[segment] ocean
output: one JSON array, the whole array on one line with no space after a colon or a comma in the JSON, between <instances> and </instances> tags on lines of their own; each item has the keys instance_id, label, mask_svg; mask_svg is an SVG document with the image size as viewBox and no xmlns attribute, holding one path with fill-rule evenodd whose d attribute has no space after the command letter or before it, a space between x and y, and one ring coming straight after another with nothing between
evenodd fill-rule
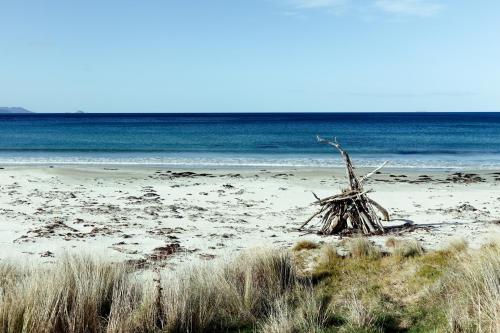
<instances>
[{"instance_id":1,"label":"ocean","mask_svg":"<svg viewBox=\"0 0 500 333\"><path fill-rule=\"evenodd\" d=\"M500 168L500 113L286 113L178 114L173 113L157 114L138 113L132 114L0 114L0 164L106 164L196 166L278 166L315 167L341 166L342 162L338 153L329 146L317 144L316 135L337 139L349 153L357 166L375 166L385 160L389 161L389 166L407 168L472 168L491 169Z\"/></svg>"}]
</instances>

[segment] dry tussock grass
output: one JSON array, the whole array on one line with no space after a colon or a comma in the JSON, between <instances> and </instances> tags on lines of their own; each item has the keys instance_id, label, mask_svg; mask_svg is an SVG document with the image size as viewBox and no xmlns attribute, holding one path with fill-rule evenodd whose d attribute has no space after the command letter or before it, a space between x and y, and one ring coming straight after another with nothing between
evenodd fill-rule
<instances>
[{"instance_id":1,"label":"dry tussock grass","mask_svg":"<svg viewBox=\"0 0 500 333\"><path fill-rule=\"evenodd\" d=\"M497 244L492 244L483 247L480 251L462 257L462 260L456 262L456 265L453 270L449 270L442 280L442 287L443 293L447 306L447 317L450 327L453 332L500 332L500 246Z\"/></svg>"},{"instance_id":2,"label":"dry tussock grass","mask_svg":"<svg viewBox=\"0 0 500 333\"><path fill-rule=\"evenodd\" d=\"M451 244L446 250L423 252L420 245L410 242L394 241L394 255L381 255L380 250L371 243L362 239L354 239L344 244L352 253L341 256L333 245L293 252L266 250L247 252L229 261L187 267L174 273L150 274L138 274L121 265L110 264L79 256L68 256L54 266L42 268L24 268L5 263L0 264L0 332L24 332L256 332L294 333L305 332L432 332L500 332L500 247L494 244L473 252L462 242ZM303 258L310 252L315 264L312 273L300 272L295 266L294 255Z\"/></svg>"},{"instance_id":3,"label":"dry tussock grass","mask_svg":"<svg viewBox=\"0 0 500 333\"><path fill-rule=\"evenodd\" d=\"M372 242L365 238L355 238L347 240L346 244L348 251L352 257L357 258L366 258L375 259L380 258L382 254L380 248L378 247Z\"/></svg>"},{"instance_id":4,"label":"dry tussock grass","mask_svg":"<svg viewBox=\"0 0 500 333\"><path fill-rule=\"evenodd\" d=\"M307 240L304 240L297 242L292 249L294 251L308 250L315 249L319 248L319 245L317 243Z\"/></svg>"},{"instance_id":5,"label":"dry tussock grass","mask_svg":"<svg viewBox=\"0 0 500 333\"><path fill-rule=\"evenodd\" d=\"M405 258L413 257L422 255L424 253L424 249L420 243L418 241L414 240L408 240L400 242L399 242L394 245L393 256L398 259L401 260Z\"/></svg>"},{"instance_id":6,"label":"dry tussock grass","mask_svg":"<svg viewBox=\"0 0 500 333\"><path fill-rule=\"evenodd\" d=\"M68 257L52 269L33 268L29 269L17 269L2 267L1 272L7 270L10 274L2 276L0 307L0 321L3 332L98 332L103 330L106 325L105 317L111 307L114 290L119 287L125 273L123 267L117 266L105 265L88 258Z\"/></svg>"},{"instance_id":7,"label":"dry tussock grass","mask_svg":"<svg viewBox=\"0 0 500 333\"><path fill-rule=\"evenodd\" d=\"M276 299L293 292L296 284L296 272L289 253L282 251L253 251L221 265L203 265L193 266L172 274L164 274L156 282L128 271L121 265L108 264L93 260L88 257L68 256L55 266L45 268L19 269L12 265L0 264L0 327L2 332L149 332L161 330L165 332L207 332L234 327L255 326L258 320L268 315Z\"/></svg>"}]
</instances>

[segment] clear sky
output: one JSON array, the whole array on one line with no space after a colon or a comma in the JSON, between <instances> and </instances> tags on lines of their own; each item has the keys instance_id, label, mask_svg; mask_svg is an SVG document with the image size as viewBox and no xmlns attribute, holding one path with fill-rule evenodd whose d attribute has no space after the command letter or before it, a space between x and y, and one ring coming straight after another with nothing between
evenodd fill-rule
<instances>
[{"instance_id":1,"label":"clear sky","mask_svg":"<svg viewBox=\"0 0 500 333\"><path fill-rule=\"evenodd\" d=\"M37 112L73 112L79 110L87 112L309 112L414 111L500 111L500 0L228 0L178 1L124 0L46 1L0 0L0 106L21 106Z\"/></svg>"}]
</instances>

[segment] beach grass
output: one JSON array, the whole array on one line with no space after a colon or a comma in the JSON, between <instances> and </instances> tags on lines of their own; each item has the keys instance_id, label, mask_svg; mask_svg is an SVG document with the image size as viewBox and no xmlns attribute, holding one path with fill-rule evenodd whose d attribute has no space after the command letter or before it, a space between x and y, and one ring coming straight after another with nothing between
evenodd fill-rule
<instances>
[{"instance_id":1,"label":"beach grass","mask_svg":"<svg viewBox=\"0 0 500 333\"><path fill-rule=\"evenodd\" d=\"M309 250L318 248L320 246L316 243L308 240L303 240L298 242L293 246L292 250L294 251Z\"/></svg>"},{"instance_id":2,"label":"beach grass","mask_svg":"<svg viewBox=\"0 0 500 333\"><path fill-rule=\"evenodd\" d=\"M245 252L235 258L187 266L173 272L157 271L138 272L122 264L109 263L86 256L66 256L52 265L29 267L4 262L0 263L0 332L276 332L496 332L500 331L500 245L492 243L475 250L469 249L465 242L456 242L441 251L424 251L418 242L410 240L391 240L392 251L384 251L365 239L351 239L338 245L349 251L343 254L334 244L301 244L300 251L254 250Z\"/></svg>"}]
</instances>

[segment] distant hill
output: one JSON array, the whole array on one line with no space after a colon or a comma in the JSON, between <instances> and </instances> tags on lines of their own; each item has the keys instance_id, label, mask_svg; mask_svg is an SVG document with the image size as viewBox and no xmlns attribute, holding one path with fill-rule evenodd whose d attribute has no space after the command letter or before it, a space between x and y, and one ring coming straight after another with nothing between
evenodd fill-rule
<instances>
[{"instance_id":1,"label":"distant hill","mask_svg":"<svg viewBox=\"0 0 500 333\"><path fill-rule=\"evenodd\" d=\"M33 112L28 110L21 107L0 107L0 114L13 114L24 113L33 113Z\"/></svg>"}]
</instances>

